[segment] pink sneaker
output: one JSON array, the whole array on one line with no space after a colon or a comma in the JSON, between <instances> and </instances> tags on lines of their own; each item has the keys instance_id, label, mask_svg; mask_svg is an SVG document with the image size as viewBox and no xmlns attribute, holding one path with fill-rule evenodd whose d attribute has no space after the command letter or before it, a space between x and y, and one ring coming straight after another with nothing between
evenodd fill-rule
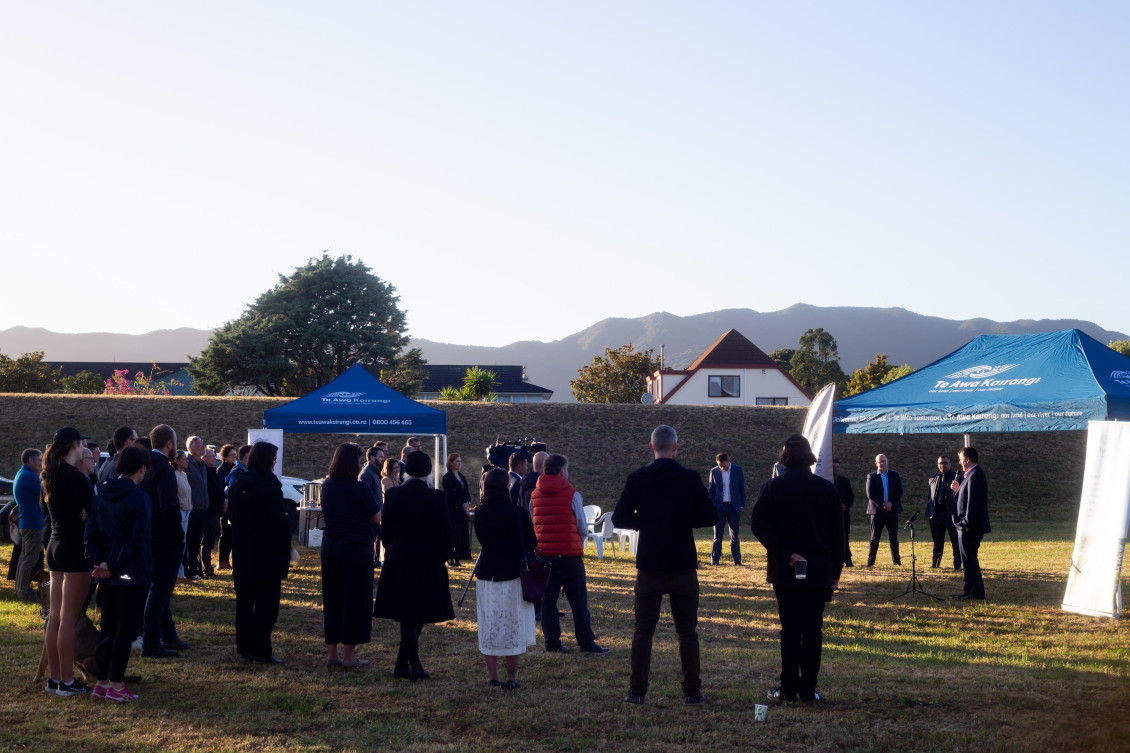
<instances>
[{"instance_id":1,"label":"pink sneaker","mask_svg":"<svg viewBox=\"0 0 1130 753\"><path fill-rule=\"evenodd\" d=\"M106 688L105 699L117 703L130 702L138 699L138 695L131 692L124 684L120 691L110 687Z\"/></svg>"},{"instance_id":2,"label":"pink sneaker","mask_svg":"<svg viewBox=\"0 0 1130 753\"><path fill-rule=\"evenodd\" d=\"M95 699L105 700L109 686L98 683L93 687L92 697Z\"/></svg>"}]
</instances>

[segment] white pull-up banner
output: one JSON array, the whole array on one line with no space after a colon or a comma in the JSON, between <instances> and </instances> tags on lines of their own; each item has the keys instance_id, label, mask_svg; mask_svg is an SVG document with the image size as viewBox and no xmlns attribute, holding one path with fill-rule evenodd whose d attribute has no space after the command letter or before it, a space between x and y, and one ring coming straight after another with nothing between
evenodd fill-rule
<instances>
[{"instance_id":1,"label":"white pull-up banner","mask_svg":"<svg viewBox=\"0 0 1130 753\"><path fill-rule=\"evenodd\" d=\"M835 383L831 383L826 386L814 397L807 413L802 433L809 442L813 451L817 458L817 463L812 466L812 473L831 481L833 477L832 471L833 451L832 444L834 395Z\"/></svg>"},{"instance_id":2,"label":"white pull-up banner","mask_svg":"<svg viewBox=\"0 0 1130 753\"><path fill-rule=\"evenodd\" d=\"M1130 422L1089 421L1088 440L1081 501L1074 552L1065 596L1062 606L1063 610L1086 615L1119 618L1121 611L1120 575L1130 515Z\"/></svg>"}]
</instances>

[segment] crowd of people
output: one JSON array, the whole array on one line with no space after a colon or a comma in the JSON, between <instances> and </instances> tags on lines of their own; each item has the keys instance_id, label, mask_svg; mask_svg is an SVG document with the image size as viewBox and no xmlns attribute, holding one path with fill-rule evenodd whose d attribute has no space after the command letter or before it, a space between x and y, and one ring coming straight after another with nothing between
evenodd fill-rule
<instances>
[{"instance_id":1,"label":"crowd of people","mask_svg":"<svg viewBox=\"0 0 1130 753\"><path fill-rule=\"evenodd\" d=\"M177 431L162 423L141 438L132 427L118 428L101 463L91 439L72 427L60 427L46 451L25 450L15 481L20 551L13 561L17 591L31 597L30 578L44 560L50 573L50 608L44 637L49 693L127 702L138 697L123 683L132 645L140 635L142 657L168 660L191 648L178 633L171 606L176 583L203 580L229 568L235 592L236 653L243 662L280 665L270 639L280 611L282 585L299 553L291 548L298 510L286 501L275 468L279 448L269 442L216 448L191 435L179 451ZM415 682L429 678L419 653L423 626L454 619L448 570L471 560L470 520L481 550L474 567L479 645L490 686L517 689L519 657L537 642L535 624L540 618L546 652L566 654L557 605L562 592L570 606L577 651L605 655L592 626L583 553L588 530L581 493L569 482L569 460L561 454L510 455L506 468L485 466L475 509L459 453L448 455L440 488L435 488L431 459L412 436L396 460L383 441L366 448L350 442L337 446L320 491L323 533L320 553L326 667L348 669L371 666L357 649L371 641L373 617L398 621L401 637L392 676ZM697 624L699 584L694 528L714 528L710 564L720 565L723 535L728 529L732 562L741 567L740 521L747 494L743 469L720 452L705 485L699 473L678 463L678 436L671 426L658 426L649 437L653 461L629 475L610 519L615 526L637 532L628 704L644 704L647 696L653 640L664 595L668 598L678 642L685 704L707 703L701 684ZM832 483L812 473L815 456L803 435L785 441L771 479L762 486L751 509L750 528L767 553L767 579L774 589L780 613L782 672L770 699L817 701L824 605L834 597L843 567L853 566L847 536L854 493L834 460ZM988 531L987 484L974 447L959 454L963 474L953 473L944 455L927 483L927 516L934 544L932 565L941 566L945 536L951 536L954 568L966 574L962 600L985 598L977 554L981 538ZM900 564L898 536L904 485L882 454L865 483L871 526L868 567L874 564L882 531L886 529L894 563ZM97 681L92 688L74 676L74 625L95 596L101 615ZM534 554L552 565L543 591L532 597L522 580L525 564Z\"/></svg>"}]
</instances>

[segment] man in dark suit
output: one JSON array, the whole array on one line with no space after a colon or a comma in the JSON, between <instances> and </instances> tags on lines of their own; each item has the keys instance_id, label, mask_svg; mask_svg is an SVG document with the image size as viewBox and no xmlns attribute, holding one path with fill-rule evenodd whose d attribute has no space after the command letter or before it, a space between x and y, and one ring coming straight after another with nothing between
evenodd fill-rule
<instances>
[{"instance_id":1,"label":"man in dark suit","mask_svg":"<svg viewBox=\"0 0 1130 753\"><path fill-rule=\"evenodd\" d=\"M899 516L902 510L901 501L903 490L899 473L888 470L888 458L880 453L875 459L877 470L869 474L864 485L868 501L867 512L871 517L869 551L867 566L872 567L875 562L882 530L887 529L893 563L897 566L901 564L898 538Z\"/></svg>"},{"instance_id":2,"label":"man in dark suit","mask_svg":"<svg viewBox=\"0 0 1130 753\"><path fill-rule=\"evenodd\" d=\"M170 457L176 454L177 434L173 428L164 423L153 428L150 435L152 467L140 487L151 499L151 530L152 568L151 583L144 611L142 656L150 658L175 658L179 652L190 647L178 637L171 610L171 600L184 548L184 533L182 529L175 472L170 462Z\"/></svg>"},{"instance_id":3,"label":"man in dark suit","mask_svg":"<svg viewBox=\"0 0 1130 753\"><path fill-rule=\"evenodd\" d=\"M985 592L978 556L979 547L984 534L991 532L988 511L988 488L987 477L979 465L977 449L966 447L959 454L959 460L964 471L964 477L959 484L955 479L950 486L956 493L953 521L958 533L958 542L964 573L964 592L955 598L984 600Z\"/></svg>"},{"instance_id":4,"label":"man in dark suit","mask_svg":"<svg viewBox=\"0 0 1130 753\"><path fill-rule=\"evenodd\" d=\"M844 528L845 539L844 546L844 567L854 567L848 541L849 537L851 508L854 501L854 493L850 481L847 477L840 474L840 459L833 459L832 467L833 473L833 482L840 497Z\"/></svg>"},{"instance_id":5,"label":"man in dark suit","mask_svg":"<svg viewBox=\"0 0 1130 753\"><path fill-rule=\"evenodd\" d=\"M746 489L743 470L740 466L732 463L726 453L719 453L716 457L717 466L710 470L708 494L717 512L717 519L714 526L714 535L711 561L711 565L719 565L724 530L728 525L731 552L735 566L742 566L739 536L740 518L746 499Z\"/></svg>"},{"instance_id":6,"label":"man in dark suit","mask_svg":"<svg viewBox=\"0 0 1130 753\"><path fill-rule=\"evenodd\" d=\"M508 489L511 500L516 506L521 506L522 502L521 490L523 477L526 472L527 463L525 453L522 451L511 453L508 459L509 474Z\"/></svg>"},{"instance_id":7,"label":"man in dark suit","mask_svg":"<svg viewBox=\"0 0 1130 753\"><path fill-rule=\"evenodd\" d=\"M940 567L944 551L945 536L948 531L951 540L954 571L962 570L957 531L953 523L954 493L950 486L954 480L959 480L957 474L950 469L951 463L948 456L943 455L938 458L937 463L939 470L928 478L928 493L925 514L930 523L930 529L933 541L932 568Z\"/></svg>"}]
</instances>

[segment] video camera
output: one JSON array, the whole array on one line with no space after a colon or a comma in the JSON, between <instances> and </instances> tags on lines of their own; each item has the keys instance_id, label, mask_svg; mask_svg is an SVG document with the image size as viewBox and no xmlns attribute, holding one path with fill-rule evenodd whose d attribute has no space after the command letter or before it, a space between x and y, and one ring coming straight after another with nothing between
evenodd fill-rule
<instances>
[{"instance_id":1,"label":"video camera","mask_svg":"<svg viewBox=\"0 0 1130 753\"><path fill-rule=\"evenodd\" d=\"M488 465L504 469L509 468L509 458L513 455L518 455L529 462L535 453L542 451L547 451L547 444L526 438L521 440L513 440L502 442L497 442L486 449Z\"/></svg>"}]
</instances>

